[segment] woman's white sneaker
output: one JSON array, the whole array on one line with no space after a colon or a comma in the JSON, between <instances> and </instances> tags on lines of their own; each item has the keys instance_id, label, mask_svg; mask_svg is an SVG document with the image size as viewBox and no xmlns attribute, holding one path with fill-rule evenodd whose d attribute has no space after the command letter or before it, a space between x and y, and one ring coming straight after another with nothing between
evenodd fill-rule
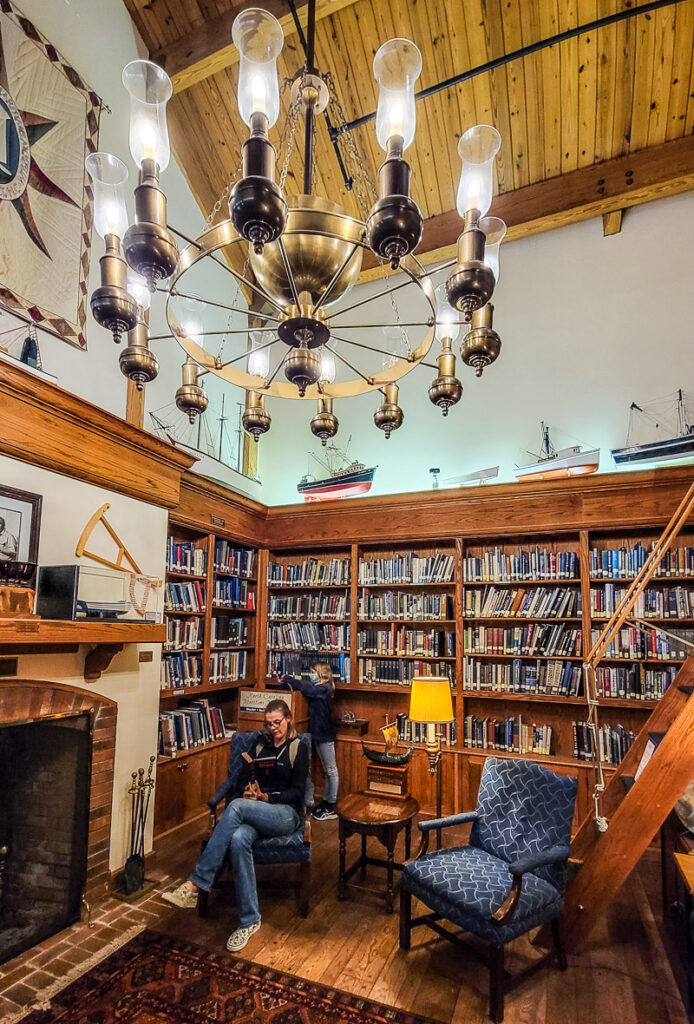
<instances>
[{"instance_id":1,"label":"woman's white sneaker","mask_svg":"<svg viewBox=\"0 0 694 1024\"><path fill-rule=\"evenodd\" d=\"M185 882L170 892L162 893L162 898L168 902L182 909L192 909L196 908L198 899L198 892L189 883Z\"/></svg>"},{"instance_id":2,"label":"woman's white sneaker","mask_svg":"<svg viewBox=\"0 0 694 1024\"><path fill-rule=\"evenodd\" d=\"M231 934L227 942L227 950L231 952L237 952L244 948L252 935L259 930L262 922L258 921L248 926L238 928Z\"/></svg>"}]
</instances>

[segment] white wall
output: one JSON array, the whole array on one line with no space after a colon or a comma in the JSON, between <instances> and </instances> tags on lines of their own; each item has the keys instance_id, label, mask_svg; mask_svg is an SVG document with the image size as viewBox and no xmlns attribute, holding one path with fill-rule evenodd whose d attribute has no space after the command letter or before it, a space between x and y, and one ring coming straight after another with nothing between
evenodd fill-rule
<instances>
[{"instance_id":1,"label":"white wall","mask_svg":"<svg viewBox=\"0 0 694 1024\"><path fill-rule=\"evenodd\" d=\"M89 647L82 644L75 654L28 655L19 657L18 678L55 681L91 690L118 702L110 866L112 870L123 865L129 852L130 808L127 792L132 771L148 765L150 754L156 754L161 644L150 645L127 645L95 683L86 683L83 675L84 659ZM40 494L44 497L38 559L42 565L78 563L98 567L94 561L75 557L76 543L87 520L104 502L110 502L109 521L126 545L143 572L164 578L167 511L106 490L0 456L0 477L5 485ZM106 533L99 528L93 533L89 548L106 557L115 555ZM152 662L140 664L137 657L140 650L152 650ZM151 849L153 806L149 818L146 849Z\"/></svg>"},{"instance_id":2,"label":"white wall","mask_svg":"<svg viewBox=\"0 0 694 1024\"><path fill-rule=\"evenodd\" d=\"M377 467L372 495L430 488L429 466L440 466L444 478L500 464L499 481L513 479L513 466L531 461L526 450L539 451L539 420L549 422L557 448L579 442L601 449L600 472L615 470L609 450L624 444L631 400L643 403L682 388L694 391L694 368L691 361L694 261L691 233L694 222L694 195L686 194L627 210L620 235L603 238L600 217L501 246L501 277L495 295L495 325L502 339L501 357L479 378L457 358L457 372L464 385L463 397L446 418L428 401L427 390L436 372L420 367L403 380L400 397L406 420L387 442L372 420L379 398L371 395L334 404L341 425L336 445L352 436L351 457ZM309 465L308 451L320 453L321 445L308 430L314 403L272 400L267 405L273 419L271 432L260 441L264 501L274 504L297 501L296 484ZM413 287L397 292L401 319L421 319L422 306L409 299ZM352 315L363 314L363 322L379 321L370 303ZM381 321L391 315L390 302L379 299ZM363 287L373 292L384 288L381 282ZM436 343L428 361L435 362Z\"/></svg>"}]
</instances>

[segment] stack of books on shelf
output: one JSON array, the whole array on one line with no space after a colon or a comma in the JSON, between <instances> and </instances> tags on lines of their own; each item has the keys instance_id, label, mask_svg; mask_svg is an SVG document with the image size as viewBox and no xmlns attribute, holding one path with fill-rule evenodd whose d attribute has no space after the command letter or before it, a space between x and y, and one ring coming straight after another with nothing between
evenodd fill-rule
<instances>
[{"instance_id":1,"label":"stack of books on shelf","mask_svg":"<svg viewBox=\"0 0 694 1024\"><path fill-rule=\"evenodd\" d=\"M320 653L321 654L272 652L268 653L268 676L276 673L281 676L285 674L308 681L311 667L317 661L322 661L329 665L336 683L349 684L350 680L350 658L348 654Z\"/></svg>"},{"instance_id":2,"label":"stack of books on shelf","mask_svg":"<svg viewBox=\"0 0 694 1024\"><path fill-rule=\"evenodd\" d=\"M321 624L313 622L290 622L292 623L268 624L268 647L273 648L286 648L299 651L333 652L349 650L350 644L350 626L346 624Z\"/></svg>"},{"instance_id":3,"label":"stack of books on shelf","mask_svg":"<svg viewBox=\"0 0 694 1024\"><path fill-rule=\"evenodd\" d=\"M348 594L339 593L294 595L290 596L284 594L270 593L268 604L268 618L275 620L289 620L293 621L317 619L347 619L350 614L350 602Z\"/></svg>"},{"instance_id":4,"label":"stack of books on shelf","mask_svg":"<svg viewBox=\"0 0 694 1024\"><path fill-rule=\"evenodd\" d=\"M182 583L167 582L165 588L165 611L205 612L205 584L197 581Z\"/></svg>"},{"instance_id":5,"label":"stack of books on shelf","mask_svg":"<svg viewBox=\"0 0 694 1024\"><path fill-rule=\"evenodd\" d=\"M256 551L252 549L238 547L223 539L216 539L214 546L214 572L226 573L244 577L252 577L254 571Z\"/></svg>"},{"instance_id":6,"label":"stack of books on shelf","mask_svg":"<svg viewBox=\"0 0 694 1024\"><path fill-rule=\"evenodd\" d=\"M359 584L363 586L389 584L422 584L445 583L453 580L455 561L454 556L443 553L437 553L431 556L419 557L412 552L394 556L390 558L380 557L359 561Z\"/></svg>"},{"instance_id":7,"label":"stack of books on shelf","mask_svg":"<svg viewBox=\"0 0 694 1024\"><path fill-rule=\"evenodd\" d=\"M209 666L209 684L217 684L235 682L244 680L246 676L248 651L211 651Z\"/></svg>"},{"instance_id":8,"label":"stack of books on shelf","mask_svg":"<svg viewBox=\"0 0 694 1024\"><path fill-rule=\"evenodd\" d=\"M636 734L620 724L614 726L606 724L599 727L597 732L599 757L602 763L619 765L635 740ZM588 722L574 721L572 725L573 729L574 757L581 760L590 761L595 760L595 746L592 726Z\"/></svg>"},{"instance_id":9,"label":"stack of books on shelf","mask_svg":"<svg viewBox=\"0 0 694 1024\"><path fill-rule=\"evenodd\" d=\"M198 616L190 619L176 618L167 618L166 623L167 638L164 644L164 651L189 649L200 649L203 645L204 623Z\"/></svg>"},{"instance_id":10,"label":"stack of books on shelf","mask_svg":"<svg viewBox=\"0 0 694 1024\"><path fill-rule=\"evenodd\" d=\"M455 657L455 635L453 631L433 630L414 630L393 624L389 630L368 629L359 631L357 639L357 649L359 653L402 655L411 655L423 657Z\"/></svg>"},{"instance_id":11,"label":"stack of books on shelf","mask_svg":"<svg viewBox=\"0 0 694 1024\"><path fill-rule=\"evenodd\" d=\"M596 669L596 693L598 697L631 700L659 700L663 695L676 676L678 669L675 665L662 669L647 668L643 665L636 664L629 667L606 666L602 665Z\"/></svg>"},{"instance_id":12,"label":"stack of books on shelf","mask_svg":"<svg viewBox=\"0 0 694 1024\"><path fill-rule=\"evenodd\" d=\"M415 593L399 591L385 591L376 593L360 592L358 604L358 615L360 619L369 620L452 620L454 616L454 601L451 595L432 593Z\"/></svg>"},{"instance_id":13,"label":"stack of books on shelf","mask_svg":"<svg viewBox=\"0 0 694 1024\"><path fill-rule=\"evenodd\" d=\"M582 666L574 662L557 660L531 662L515 659L510 663L502 664L478 661L464 658L464 672L465 686L467 690L488 692L492 691L533 695L557 695L567 697L573 697L582 695Z\"/></svg>"},{"instance_id":14,"label":"stack of books on shelf","mask_svg":"<svg viewBox=\"0 0 694 1024\"><path fill-rule=\"evenodd\" d=\"M212 617L211 626L211 647L230 646L239 646L246 645L248 633L247 620L242 618L234 618L223 614Z\"/></svg>"},{"instance_id":15,"label":"stack of books on shelf","mask_svg":"<svg viewBox=\"0 0 694 1024\"><path fill-rule=\"evenodd\" d=\"M166 548L166 571L188 573L192 575L205 575L207 562L206 549L201 545L207 542L178 542L172 537L168 537Z\"/></svg>"},{"instance_id":16,"label":"stack of books on shelf","mask_svg":"<svg viewBox=\"0 0 694 1024\"><path fill-rule=\"evenodd\" d=\"M481 557L467 555L464 559L464 582L495 582L577 579L579 570L579 559L576 551L554 551L537 547L526 550L519 548L518 553L508 554L498 546L483 553Z\"/></svg>"},{"instance_id":17,"label":"stack of books on shelf","mask_svg":"<svg viewBox=\"0 0 694 1024\"><path fill-rule=\"evenodd\" d=\"M683 586L665 587L649 588L640 594L630 614L630 618L660 618L685 619L694 617L694 591ZM607 582L604 587L591 588L590 597L591 617L610 617L626 595L628 588L624 586L617 586Z\"/></svg>"},{"instance_id":18,"label":"stack of books on shelf","mask_svg":"<svg viewBox=\"0 0 694 1024\"><path fill-rule=\"evenodd\" d=\"M272 585L293 586L349 586L349 580L350 562L348 558L332 558L327 561L315 558L308 558L297 564L286 564L270 562L268 566L268 584Z\"/></svg>"},{"instance_id":19,"label":"stack of books on shelf","mask_svg":"<svg viewBox=\"0 0 694 1024\"><path fill-rule=\"evenodd\" d=\"M551 753L552 728L549 724L524 723L521 715L511 716L504 719L487 718L478 718L472 714L464 717L464 747L520 753L531 753L548 757Z\"/></svg>"},{"instance_id":20,"label":"stack of books on shelf","mask_svg":"<svg viewBox=\"0 0 694 1024\"><path fill-rule=\"evenodd\" d=\"M631 578L635 577L647 559L653 545L646 547L639 541L630 547L625 545L618 548L592 548L590 552L590 576L597 579ZM655 573L655 577L684 576L694 576L694 547L682 545L668 551L663 557Z\"/></svg>"},{"instance_id":21,"label":"stack of books on shelf","mask_svg":"<svg viewBox=\"0 0 694 1024\"><path fill-rule=\"evenodd\" d=\"M478 626L467 626L464 631L465 652L469 654L493 654L564 657L581 655L581 630L577 628L570 628L562 624L534 623L528 626L511 628Z\"/></svg>"},{"instance_id":22,"label":"stack of books on shelf","mask_svg":"<svg viewBox=\"0 0 694 1024\"><path fill-rule=\"evenodd\" d=\"M223 578L216 578L214 582L214 604L235 609L255 610L255 591L249 587L247 581L235 576Z\"/></svg>"},{"instance_id":23,"label":"stack of books on shelf","mask_svg":"<svg viewBox=\"0 0 694 1024\"><path fill-rule=\"evenodd\" d=\"M604 657L613 660L632 660L637 659L660 660L684 660L691 651L691 646L694 642L694 630L682 628L671 634L671 627L667 627L669 635L659 632L654 626L645 631L632 627L626 627L621 629L609 647ZM598 629L591 629L591 643L595 643L602 632ZM683 642L679 643L675 637L681 638Z\"/></svg>"},{"instance_id":24,"label":"stack of books on shelf","mask_svg":"<svg viewBox=\"0 0 694 1024\"><path fill-rule=\"evenodd\" d=\"M232 734L232 730L227 731L223 721L221 709L210 706L206 698L187 702L178 709L159 713L159 755L175 757L177 753L199 747Z\"/></svg>"},{"instance_id":25,"label":"stack of books on shelf","mask_svg":"<svg viewBox=\"0 0 694 1024\"><path fill-rule=\"evenodd\" d=\"M398 741L409 743L425 743L427 736L427 724L419 722L412 722L410 718L403 713L397 713L396 720L398 731ZM455 721L436 727L440 732L442 744L449 746L454 746L457 740L457 729Z\"/></svg>"},{"instance_id":26,"label":"stack of books on shelf","mask_svg":"<svg viewBox=\"0 0 694 1024\"><path fill-rule=\"evenodd\" d=\"M464 593L464 615L479 617L539 617L552 618L577 617L581 615L581 594L579 589L566 587L522 589L500 588L490 586L483 589L466 589Z\"/></svg>"},{"instance_id":27,"label":"stack of books on shelf","mask_svg":"<svg viewBox=\"0 0 694 1024\"><path fill-rule=\"evenodd\" d=\"M379 684L409 686L414 677L434 676L447 676L453 686L453 666L451 662L433 661L418 661L414 659L400 659L396 658L385 660L367 657L358 659L358 684L371 685Z\"/></svg>"},{"instance_id":28,"label":"stack of books on shelf","mask_svg":"<svg viewBox=\"0 0 694 1024\"><path fill-rule=\"evenodd\" d=\"M193 655L180 652L164 652L161 662L160 677L162 690L177 689L202 685L202 658L198 655Z\"/></svg>"}]
</instances>

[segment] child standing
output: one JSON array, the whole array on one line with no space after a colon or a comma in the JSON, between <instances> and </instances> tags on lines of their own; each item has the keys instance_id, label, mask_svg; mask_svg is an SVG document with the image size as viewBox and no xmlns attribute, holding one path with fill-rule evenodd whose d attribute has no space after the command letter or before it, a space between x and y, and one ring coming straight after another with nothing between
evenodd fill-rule
<instances>
[{"instance_id":1,"label":"child standing","mask_svg":"<svg viewBox=\"0 0 694 1024\"><path fill-rule=\"evenodd\" d=\"M320 804L313 812L313 819L320 821L338 818L335 809L338 792L339 778L335 753L336 730L332 718L332 699L334 692L334 683L331 668L327 662L316 662L311 666L308 682L288 675L281 677L284 686L302 693L309 701L309 716L310 730L314 747L317 751L325 773L325 786L323 799ZM309 772L306 788L305 803L310 807L314 804L314 785Z\"/></svg>"}]
</instances>

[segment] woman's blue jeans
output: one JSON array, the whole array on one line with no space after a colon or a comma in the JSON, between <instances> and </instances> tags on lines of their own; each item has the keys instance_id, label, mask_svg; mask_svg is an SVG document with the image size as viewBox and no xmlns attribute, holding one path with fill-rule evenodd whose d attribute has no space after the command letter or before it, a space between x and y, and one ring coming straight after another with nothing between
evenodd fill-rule
<instances>
[{"instance_id":1,"label":"woman's blue jeans","mask_svg":"<svg viewBox=\"0 0 694 1024\"><path fill-rule=\"evenodd\" d=\"M300 819L295 809L287 804L273 804L262 801L239 798L230 803L219 820L190 878L192 882L202 890L209 891L212 887L216 875L228 849L234 876L240 926L245 927L260 920L252 847L256 838L289 835L299 827Z\"/></svg>"},{"instance_id":2,"label":"woman's blue jeans","mask_svg":"<svg viewBox=\"0 0 694 1024\"><path fill-rule=\"evenodd\" d=\"M327 803L334 804L337 800L339 780L335 751L335 742L314 743L323 767L325 775L325 783L323 800ZM305 803L310 806L314 804L314 785L310 772L307 778L305 794Z\"/></svg>"}]
</instances>

